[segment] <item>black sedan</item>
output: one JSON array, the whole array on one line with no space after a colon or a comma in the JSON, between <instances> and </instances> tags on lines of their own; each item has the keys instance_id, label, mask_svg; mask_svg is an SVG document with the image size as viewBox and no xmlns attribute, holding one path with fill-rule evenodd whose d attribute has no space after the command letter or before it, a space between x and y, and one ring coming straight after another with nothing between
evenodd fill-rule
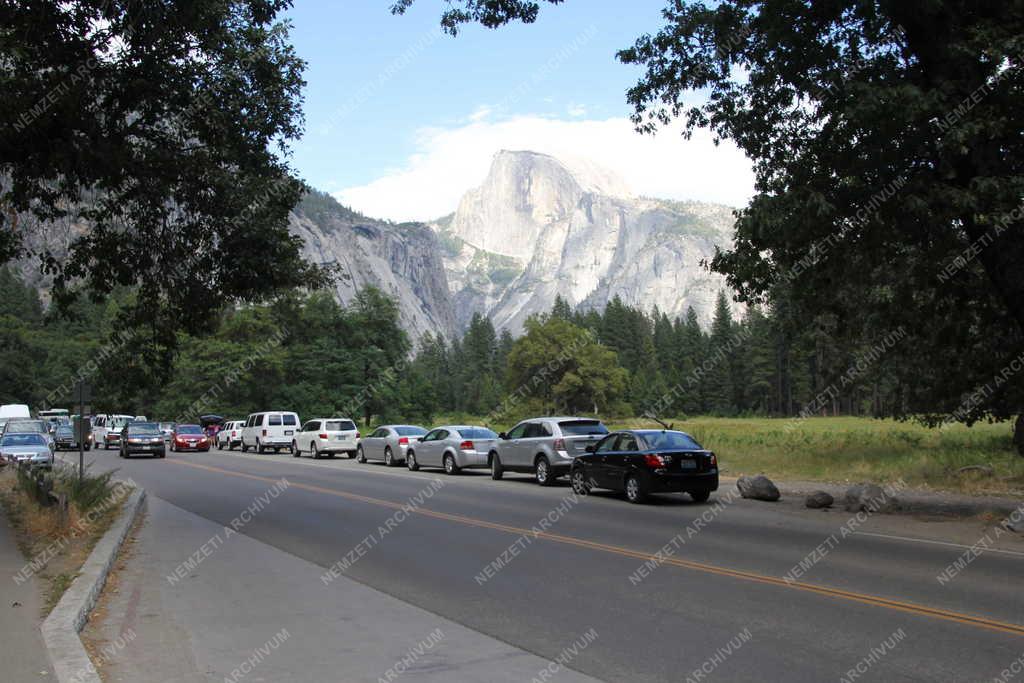
<instances>
[{"instance_id":1,"label":"black sedan","mask_svg":"<svg viewBox=\"0 0 1024 683\"><path fill-rule=\"evenodd\" d=\"M158 423L148 422L131 422L121 431L120 446L120 457L126 458L134 454L147 454L159 458L164 458L166 454L164 438Z\"/></svg>"},{"instance_id":2,"label":"black sedan","mask_svg":"<svg viewBox=\"0 0 1024 683\"><path fill-rule=\"evenodd\" d=\"M631 503L643 503L650 493L687 492L696 502L705 502L720 484L716 456L704 448L686 433L672 430L630 430L611 433L594 446L588 447L586 454L574 458L570 473L570 479L574 492L585 496L593 487L624 492Z\"/></svg>"}]
</instances>

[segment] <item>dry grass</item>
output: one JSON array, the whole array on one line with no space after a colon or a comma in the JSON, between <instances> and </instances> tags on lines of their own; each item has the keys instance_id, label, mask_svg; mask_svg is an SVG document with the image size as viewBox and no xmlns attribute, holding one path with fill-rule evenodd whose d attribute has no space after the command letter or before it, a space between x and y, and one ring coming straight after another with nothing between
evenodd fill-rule
<instances>
[{"instance_id":1,"label":"dry grass","mask_svg":"<svg viewBox=\"0 0 1024 683\"><path fill-rule=\"evenodd\" d=\"M56 505L45 507L39 504L33 493L27 491L25 482L20 481L13 467L6 467L0 473L0 502L12 523L29 572L40 580L45 597L42 616L47 615L58 602L77 574L97 542L117 518L127 496L120 497L112 505L93 499L91 508L74 501L81 496L73 496L66 515L61 515ZM90 509L95 511L89 516Z\"/></svg>"}]
</instances>

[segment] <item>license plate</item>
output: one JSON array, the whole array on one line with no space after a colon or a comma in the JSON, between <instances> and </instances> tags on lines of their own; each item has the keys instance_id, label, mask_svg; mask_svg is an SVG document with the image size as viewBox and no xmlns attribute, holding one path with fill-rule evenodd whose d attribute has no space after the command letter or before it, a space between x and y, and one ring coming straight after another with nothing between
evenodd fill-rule
<instances>
[{"instance_id":1,"label":"license plate","mask_svg":"<svg viewBox=\"0 0 1024 683\"><path fill-rule=\"evenodd\" d=\"M686 470L693 470L697 469L697 464L695 460L689 460L685 459L680 461L680 465L681 469Z\"/></svg>"},{"instance_id":2,"label":"license plate","mask_svg":"<svg viewBox=\"0 0 1024 683\"><path fill-rule=\"evenodd\" d=\"M284 433L286 436L291 435L293 435L293 430L285 430Z\"/></svg>"},{"instance_id":3,"label":"license plate","mask_svg":"<svg viewBox=\"0 0 1024 683\"><path fill-rule=\"evenodd\" d=\"M335 440L340 441L345 441L347 437L346 437L343 435L336 435L335 438Z\"/></svg>"}]
</instances>

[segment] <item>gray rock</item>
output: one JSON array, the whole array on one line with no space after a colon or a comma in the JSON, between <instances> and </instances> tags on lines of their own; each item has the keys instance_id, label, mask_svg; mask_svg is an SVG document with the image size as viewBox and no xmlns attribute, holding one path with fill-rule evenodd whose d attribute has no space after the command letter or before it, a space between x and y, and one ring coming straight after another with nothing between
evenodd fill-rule
<instances>
[{"instance_id":1,"label":"gray rock","mask_svg":"<svg viewBox=\"0 0 1024 683\"><path fill-rule=\"evenodd\" d=\"M834 504L834 499L832 495L824 491L816 491L809 495L805 500L805 504L807 508L817 509L830 507Z\"/></svg>"},{"instance_id":2,"label":"gray rock","mask_svg":"<svg viewBox=\"0 0 1024 683\"><path fill-rule=\"evenodd\" d=\"M778 489L770 479L763 475L758 475L754 477L742 476L737 480L737 487L743 498L767 501L772 502L779 500L780 494Z\"/></svg>"},{"instance_id":3,"label":"gray rock","mask_svg":"<svg viewBox=\"0 0 1024 683\"><path fill-rule=\"evenodd\" d=\"M894 496L889 495L880 487L874 484L862 483L851 487L846 491L845 500L845 509L849 512L859 512L863 511L871 513L878 512L890 512L894 510L897 502Z\"/></svg>"}]
</instances>

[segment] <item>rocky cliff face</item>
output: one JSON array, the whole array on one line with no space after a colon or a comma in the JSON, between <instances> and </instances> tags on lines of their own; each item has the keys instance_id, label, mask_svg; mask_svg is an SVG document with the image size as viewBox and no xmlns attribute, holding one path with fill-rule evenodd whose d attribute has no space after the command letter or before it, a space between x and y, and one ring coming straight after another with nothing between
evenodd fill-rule
<instances>
[{"instance_id":1,"label":"rocky cliff face","mask_svg":"<svg viewBox=\"0 0 1024 683\"><path fill-rule=\"evenodd\" d=\"M343 207L328 196L314 193L300 203L290 216L290 231L302 238L304 245L303 252L313 263L338 263L349 277L339 280L336 286L336 297L344 304L352 300L358 290L367 285L375 285L398 302L403 324L412 339L417 339L428 331L451 338L456 332L456 323L441 256L441 248L436 236L430 228L420 223L395 224L366 218Z\"/></svg>"},{"instance_id":2,"label":"rocky cliff face","mask_svg":"<svg viewBox=\"0 0 1024 683\"><path fill-rule=\"evenodd\" d=\"M648 310L656 306L671 317L684 315L688 306L693 306L704 325L710 322L717 292L727 287L723 278L700 267L700 261L712 257L716 245L729 245L733 218L729 207L691 202L672 202L631 197L608 174L598 174L537 153L501 151L495 157L489 174L481 186L466 193L454 215L431 224L445 246L444 262L460 327L477 311L488 314L496 326L518 332L527 316L549 310L557 294L572 304L601 309L614 297Z\"/></svg>"}]
</instances>

